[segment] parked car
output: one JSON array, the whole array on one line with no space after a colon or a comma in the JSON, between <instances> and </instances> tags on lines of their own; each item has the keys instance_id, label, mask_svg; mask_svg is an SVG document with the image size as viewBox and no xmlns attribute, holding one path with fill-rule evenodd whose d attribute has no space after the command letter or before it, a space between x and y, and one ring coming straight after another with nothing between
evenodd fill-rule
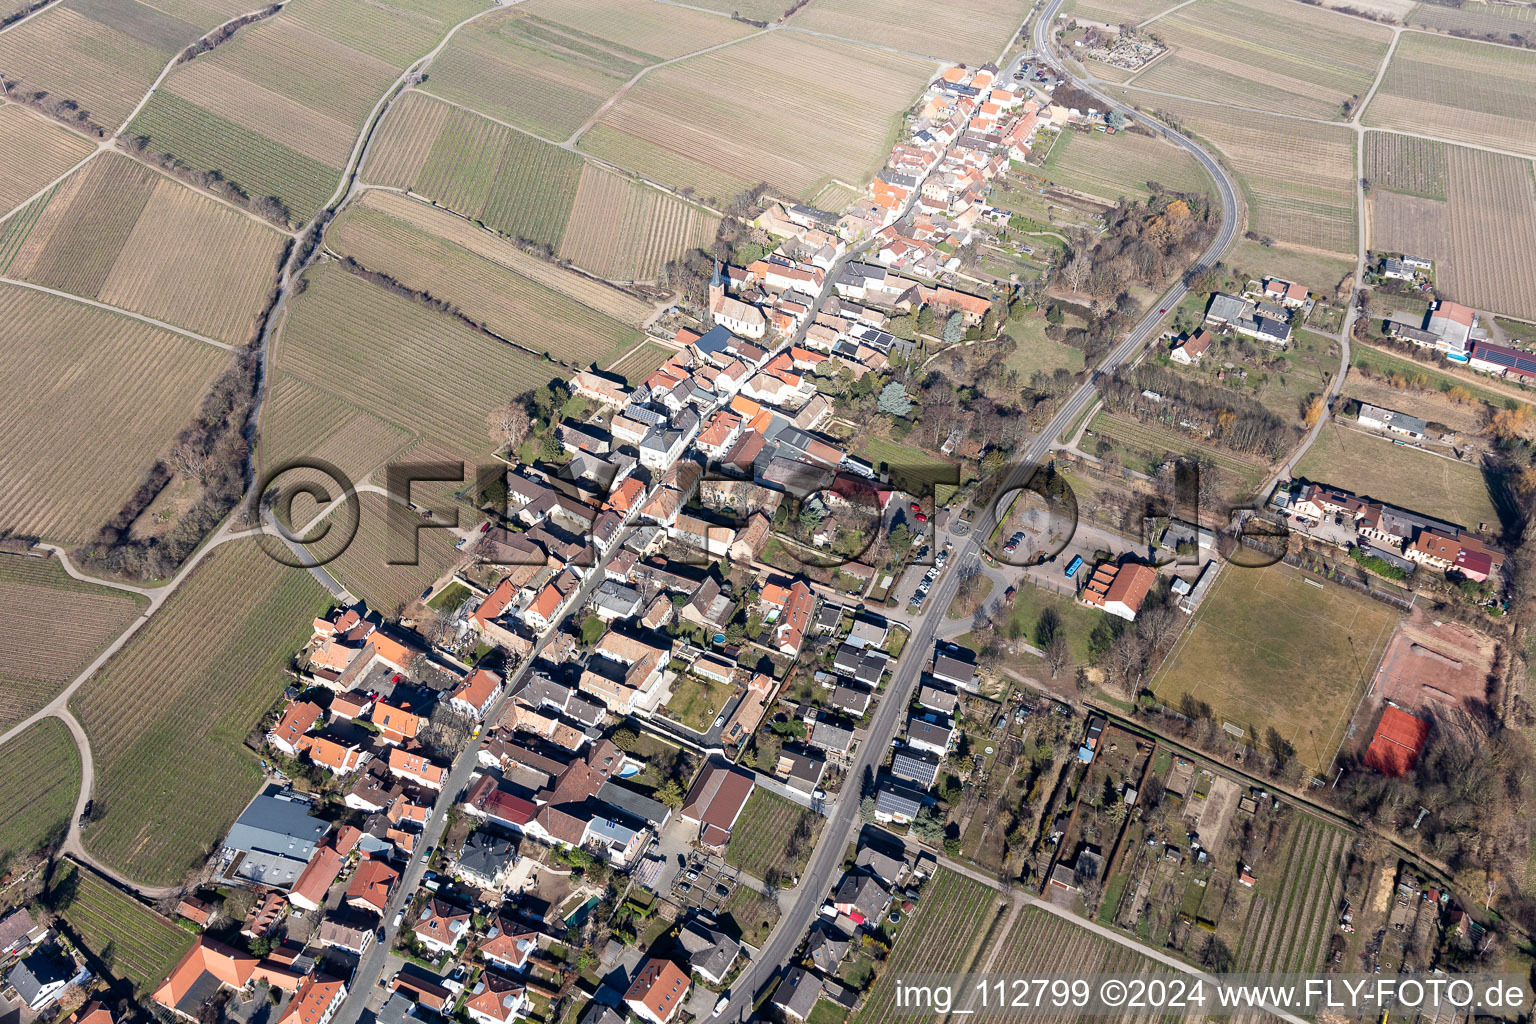
<instances>
[{"instance_id":1,"label":"parked car","mask_svg":"<svg viewBox=\"0 0 1536 1024\"><path fill-rule=\"evenodd\" d=\"M914 517L918 523L925 523L929 521L928 515L920 511L914 513Z\"/></svg>"},{"instance_id":2,"label":"parked car","mask_svg":"<svg viewBox=\"0 0 1536 1024\"><path fill-rule=\"evenodd\" d=\"M910 504L909 508L912 513L921 513L921 504L915 501Z\"/></svg>"}]
</instances>

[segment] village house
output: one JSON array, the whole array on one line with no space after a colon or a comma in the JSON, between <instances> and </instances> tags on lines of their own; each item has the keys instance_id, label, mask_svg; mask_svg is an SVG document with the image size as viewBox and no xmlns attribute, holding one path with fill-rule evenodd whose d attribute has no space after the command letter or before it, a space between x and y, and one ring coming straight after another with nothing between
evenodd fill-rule
<instances>
[{"instance_id":1,"label":"village house","mask_svg":"<svg viewBox=\"0 0 1536 1024\"><path fill-rule=\"evenodd\" d=\"M1134 620L1147 596L1156 582L1158 572L1151 566L1128 562L1122 564L1102 563L1097 567L1079 595L1082 602L1128 621Z\"/></svg>"}]
</instances>

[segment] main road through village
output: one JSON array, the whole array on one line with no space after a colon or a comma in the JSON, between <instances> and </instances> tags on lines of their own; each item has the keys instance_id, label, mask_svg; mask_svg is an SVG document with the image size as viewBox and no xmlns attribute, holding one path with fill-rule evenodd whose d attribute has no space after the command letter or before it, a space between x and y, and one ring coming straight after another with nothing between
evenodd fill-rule
<instances>
[{"instance_id":1,"label":"main road through village","mask_svg":"<svg viewBox=\"0 0 1536 1024\"><path fill-rule=\"evenodd\" d=\"M791 957L815 916L844 857L848 841L858 823L858 786L878 767L895 736L933 646L935 630L954 597L961 574L951 571L940 578L924 612L913 621L913 631L845 784L850 788L840 801L793 893L793 901L747 972L737 978L728 1006L714 1020L745 1021L751 1014L754 996ZM954 556L956 566L979 561L980 551L992 533L1008 493L1022 486L1049 454L1058 436L1097 398L1099 377L1134 359L1148 340L1155 337L1164 316L1158 311L1175 307L1189 291L1181 278L1116 347L1090 379L1080 386L1010 468L1005 483L994 492L994 503L980 510ZM1189 152L1214 180L1220 204L1220 229L1189 277L1215 264L1236 236L1239 212L1236 185L1218 161L1183 133L1152 121L1080 80L1078 85L1102 100L1107 108L1120 110ZM1065 74L1055 53L1050 27L1063 0L1051 0L1035 21L1032 41L1038 57Z\"/></svg>"}]
</instances>

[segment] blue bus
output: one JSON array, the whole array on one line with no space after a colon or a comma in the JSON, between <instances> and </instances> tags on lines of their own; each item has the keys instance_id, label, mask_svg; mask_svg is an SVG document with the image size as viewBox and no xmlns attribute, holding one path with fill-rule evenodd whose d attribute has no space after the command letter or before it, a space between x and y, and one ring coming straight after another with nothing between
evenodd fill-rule
<instances>
[{"instance_id":1,"label":"blue bus","mask_svg":"<svg viewBox=\"0 0 1536 1024\"><path fill-rule=\"evenodd\" d=\"M1072 579L1083 564L1083 559L1080 555L1074 557L1065 570L1065 578Z\"/></svg>"}]
</instances>

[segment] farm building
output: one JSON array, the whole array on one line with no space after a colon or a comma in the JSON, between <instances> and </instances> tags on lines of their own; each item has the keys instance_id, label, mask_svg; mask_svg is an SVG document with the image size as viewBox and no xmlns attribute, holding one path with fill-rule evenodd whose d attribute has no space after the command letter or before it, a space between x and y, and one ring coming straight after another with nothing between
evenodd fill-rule
<instances>
[{"instance_id":1,"label":"farm building","mask_svg":"<svg viewBox=\"0 0 1536 1024\"><path fill-rule=\"evenodd\" d=\"M1421 418L1362 402L1357 420L1361 426L1403 435L1415 439L1424 439L1427 434L1427 422Z\"/></svg>"}]
</instances>

